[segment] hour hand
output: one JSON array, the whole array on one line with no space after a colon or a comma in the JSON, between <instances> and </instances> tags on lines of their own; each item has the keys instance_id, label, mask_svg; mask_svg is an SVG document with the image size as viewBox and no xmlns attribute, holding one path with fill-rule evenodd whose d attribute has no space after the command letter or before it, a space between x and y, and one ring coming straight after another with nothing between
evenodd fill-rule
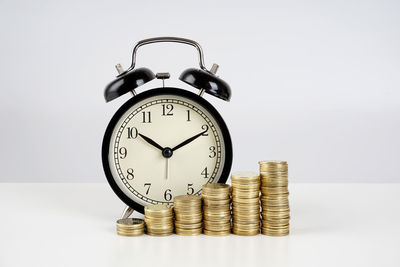
<instances>
[{"instance_id":1,"label":"hour hand","mask_svg":"<svg viewBox=\"0 0 400 267\"><path fill-rule=\"evenodd\" d=\"M159 149L160 149L162 152L164 148L162 147L153 140L150 138L143 135L139 133L138 135L143 138L146 142Z\"/></svg>"}]
</instances>

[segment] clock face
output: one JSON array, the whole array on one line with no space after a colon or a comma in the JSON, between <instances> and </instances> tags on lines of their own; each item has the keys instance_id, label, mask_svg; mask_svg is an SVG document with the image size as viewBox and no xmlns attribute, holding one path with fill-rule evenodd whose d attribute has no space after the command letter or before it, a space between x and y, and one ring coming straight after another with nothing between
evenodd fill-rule
<instances>
[{"instance_id":1,"label":"clock face","mask_svg":"<svg viewBox=\"0 0 400 267\"><path fill-rule=\"evenodd\" d=\"M172 204L174 196L185 194L200 194L203 184L217 182L225 182L230 169L232 160L231 141L225 124L215 109L205 100L192 93L178 89L168 88L161 88L145 92L134 97L129 101L116 113L107 130L103 145L103 164L109 181L115 192L129 205L138 207L150 204Z\"/></svg>"}]
</instances>

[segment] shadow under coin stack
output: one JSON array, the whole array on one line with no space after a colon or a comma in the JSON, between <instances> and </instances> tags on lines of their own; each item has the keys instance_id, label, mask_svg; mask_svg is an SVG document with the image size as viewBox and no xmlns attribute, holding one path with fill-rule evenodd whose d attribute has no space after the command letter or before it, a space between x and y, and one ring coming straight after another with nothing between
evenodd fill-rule
<instances>
[{"instance_id":1,"label":"shadow under coin stack","mask_svg":"<svg viewBox=\"0 0 400 267\"><path fill-rule=\"evenodd\" d=\"M260 164L261 187L262 219L262 234L272 236L284 236L289 234L289 227L290 213L288 195L288 166L286 161L261 161Z\"/></svg>"},{"instance_id":2,"label":"shadow under coin stack","mask_svg":"<svg viewBox=\"0 0 400 267\"><path fill-rule=\"evenodd\" d=\"M232 203L233 225L233 233L239 235L250 236L259 234L260 230L260 205L259 201L260 185L260 179L258 174L253 172L239 172L231 174L232 190Z\"/></svg>"},{"instance_id":3,"label":"shadow under coin stack","mask_svg":"<svg viewBox=\"0 0 400 267\"><path fill-rule=\"evenodd\" d=\"M161 204L155 205L149 205L145 207L145 221L147 230L147 234L154 236L167 236L172 234L174 229L173 224L173 217L172 208Z\"/></svg>"},{"instance_id":4,"label":"shadow under coin stack","mask_svg":"<svg viewBox=\"0 0 400 267\"><path fill-rule=\"evenodd\" d=\"M230 186L226 184L213 183L209 184L203 185L202 190L203 203L204 223L204 234L214 236L223 236L231 234L231 222L230 199Z\"/></svg>"},{"instance_id":5,"label":"shadow under coin stack","mask_svg":"<svg viewBox=\"0 0 400 267\"><path fill-rule=\"evenodd\" d=\"M175 226L176 234L180 235L191 236L198 235L202 233L202 200L200 196L194 195L183 195L174 197Z\"/></svg>"},{"instance_id":6,"label":"shadow under coin stack","mask_svg":"<svg viewBox=\"0 0 400 267\"><path fill-rule=\"evenodd\" d=\"M118 236L119 235L126 236L139 236L144 234L144 222L142 219L134 218L123 218L125 219L121 219L117 220L117 227L116 227Z\"/></svg>"}]
</instances>

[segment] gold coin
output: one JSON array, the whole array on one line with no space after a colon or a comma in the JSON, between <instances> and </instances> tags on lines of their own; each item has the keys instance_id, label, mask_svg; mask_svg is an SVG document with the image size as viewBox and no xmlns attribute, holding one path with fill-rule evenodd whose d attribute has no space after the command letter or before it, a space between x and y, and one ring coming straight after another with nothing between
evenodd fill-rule
<instances>
[{"instance_id":1,"label":"gold coin","mask_svg":"<svg viewBox=\"0 0 400 267\"><path fill-rule=\"evenodd\" d=\"M175 218L188 218L197 217L201 217L203 213L202 211L196 211L194 212L176 212L175 214Z\"/></svg>"},{"instance_id":2,"label":"gold coin","mask_svg":"<svg viewBox=\"0 0 400 267\"><path fill-rule=\"evenodd\" d=\"M243 183L254 182L259 181L259 174L254 172L235 172L237 173L232 173L231 177L231 181L237 183Z\"/></svg>"},{"instance_id":3,"label":"gold coin","mask_svg":"<svg viewBox=\"0 0 400 267\"><path fill-rule=\"evenodd\" d=\"M285 203L289 203L288 195L277 198L274 198L270 196L267 196L263 195L260 197L261 203L272 204L276 203L278 204Z\"/></svg>"},{"instance_id":4,"label":"gold coin","mask_svg":"<svg viewBox=\"0 0 400 267\"><path fill-rule=\"evenodd\" d=\"M225 194L215 195L202 194L203 200L204 203L204 200L214 200L216 201L221 200L225 200L230 199L230 193Z\"/></svg>"},{"instance_id":5,"label":"gold coin","mask_svg":"<svg viewBox=\"0 0 400 267\"><path fill-rule=\"evenodd\" d=\"M212 192L210 193L217 192L229 192L230 190L230 186L228 184L216 183L209 183L202 186L202 192Z\"/></svg>"},{"instance_id":6,"label":"gold coin","mask_svg":"<svg viewBox=\"0 0 400 267\"><path fill-rule=\"evenodd\" d=\"M148 235L153 236L168 236L173 234L173 232L163 233L159 233L147 232Z\"/></svg>"},{"instance_id":7,"label":"gold coin","mask_svg":"<svg viewBox=\"0 0 400 267\"><path fill-rule=\"evenodd\" d=\"M237 223L244 224L251 223L249 224L256 223L260 222L260 217L249 218L245 217L242 218L236 217L234 219L233 217L232 223Z\"/></svg>"},{"instance_id":8,"label":"gold coin","mask_svg":"<svg viewBox=\"0 0 400 267\"><path fill-rule=\"evenodd\" d=\"M137 232L121 232L117 231L117 234L123 236L140 236L144 234L144 229L143 231Z\"/></svg>"},{"instance_id":9,"label":"gold coin","mask_svg":"<svg viewBox=\"0 0 400 267\"><path fill-rule=\"evenodd\" d=\"M230 204L226 205L214 206L204 206L204 209L202 210L217 211L230 211Z\"/></svg>"},{"instance_id":10,"label":"gold coin","mask_svg":"<svg viewBox=\"0 0 400 267\"><path fill-rule=\"evenodd\" d=\"M230 220L231 218L231 214L227 215L212 215L210 216L205 214L204 216L204 220L212 221L225 220Z\"/></svg>"},{"instance_id":11,"label":"gold coin","mask_svg":"<svg viewBox=\"0 0 400 267\"><path fill-rule=\"evenodd\" d=\"M235 203L241 203L249 205L258 205L260 202L260 200L258 196L257 197L251 198L244 198L234 197L233 196L232 201L233 205Z\"/></svg>"},{"instance_id":12,"label":"gold coin","mask_svg":"<svg viewBox=\"0 0 400 267\"><path fill-rule=\"evenodd\" d=\"M128 234L136 235L139 234L143 234L144 232L144 228L140 229L130 230L118 229L117 228L117 233Z\"/></svg>"},{"instance_id":13,"label":"gold coin","mask_svg":"<svg viewBox=\"0 0 400 267\"><path fill-rule=\"evenodd\" d=\"M188 229L201 228L202 226L202 222L192 223L183 223L179 221L175 221L175 227L182 229Z\"/></svg>"},{"instance_id":14,"label":"gold coin","mask_svg":"<svg viewBox=\"0 0 400 267\"><path fill-rule=\"evenodd\" d=\"M202 232L202 228L194 229L189 229L191 230L176 228L175 231L177 235L190 236L200 235Z\"/></svg>"},{"instance_id":15,"label":"gold coin","mask_svg":"<svg viewBox=\"0 0 400 267\"><path fill-rule=\"evenodd\" d=\"M204 229L204 233L205 235L214 236L226 236L231 234L231 233L230 229L229 231L212 231Z\"/></svg>"},{"instance_id":16,"label":"gold coin","mask_svg":"<svg viewBox=\"0 0 400 267\"><path fill-rule=\"evenodd\" d=\"M172 216L172 208L169 207L165 205L159 204L155 204L157 205L147 205L145 208L145 215L148 216L155 217L159 217Z\"/></svg>"},{"instance_id":17,"label":"gold coin","mask_svg":"<svg viewBox=\"0 0 400 267\"><path fill-rule=\"evenodd\" d=\"M262 222L265 224L288 224L290 220L290 218L284 218L280 219L276 218L277 219L271 218L262 218Z\"/></svg>"},{"instance_id":18,"label":"gold coin","mask_svg":"<svg viewBox=\"0 0 400 267\"><path fill-rule=\"evenodd\" d=\"M257 179L252 182L241 182L239 183L235 181L232 182L232 189L236 188L237 189L250 189L257 190L261 184L261 181Z\"/></svg>"},{"instance_id":19,"label":"gold coin","mask_svg":"<svg viewBox=\"0 0 400 267\"><path fill-rule=\"evenodd\" d=\"M286 167L286 169L288 165L287 161L275 160L261 160L263 161L259 161L259 165L265 167L277 168L280 167Z\"/></svg>"},{"instance_id":20,"label":"gold coin","mask_svg":"<svg viewBox=\"0 0 400 267\"><path fill-rule=\"evenodd\" d=\"M201 196L195 195L179 195L174 197L174 206L176 202L178 204L183 203L189 203L194 202L196 203L201 202Z\"/></svg>"},{"instance_id":21,"label":"gold coin","mask_svg":"<svg viewBox=\"0 0 400 267\"><path fill-rule=\"evenodd\" d=\"M161 234L165 233L169 233L173 232L173 227L169 227L169 228L160 229L154 228L148 228L146 229L148 233Z\"/></svg>"},{"instance_id":22,"label":"gold coin","mask_svg":"<svg viewBox=\"0 0 400 267\"><path fill-rule=\"evenodd\" d=\"M251 224L258 223L260 222L260 218L233 218L232 222L233 224L237 223L242 224L249 224L247 223Z\"/></svg>"},{"instance_id":23,"label":"gold coin","mask_svg":"<svg viewBox=\"0 0 400 267\"><path fill-rule=\"evenodd\" d=\"M259 230L247 231L242 231L237 229L233 229L232 232L237 235L246 236L252 236L257 235L261 232Z\"/></svg>"},{"instance_id":24,"label":"gold coin","mask_svg":"<svg viewBox=\"0 0 400 267\"><path fill-rule=\"evenodd\" d=\"M231 229L231 224L229 223L230 224L218 225L208 224L204 226L205 229L213 231L227 231Z\"/></svg>"},{"instance_id":25,"label":"gold coin","mask_svg":"<svg viewBox=\"0 0 400 267\"><path fill-rule=\"evenodd\" d=\"M229 219L225 220L214 220L216 221L210 220L204 220L204 225L210 225L208 224L217 225L224 225L229 224L229 225L231 224L231 220Z\"/></svg>"},{"instance_id":26,"label":"gold coin","mask_svg":"<svg viewBox=\"0 0 400 267\"><path fill-rule=\"evenodd\" d=\"M148 216L146 215L144 219L146 223L146 221L153 222L151 221L158 222L156 221L161 222L166 222L171 221L173 220L173 216L158 217L154 217Z\"/></svg>"},{"instance_id":27,"label":"gold coin","mask_svg":"<svg viewBox=\"0 0 400 267\"><path fill-rule=\"evenodd\" d=\"M247 223L235 222L233 223L233 227L241 229L247 229L251 230L249 229L259 228L260 226L260 221L256 221L258 222Z\"/></svg>"},{"instance_id":28,"label":"gold coin","mask_svg":"<svg viewBox=\"0 0 400 267\"><path fill-rule=\"evenodd\" d=\"M204 199L203 204L204 202L204 206L211 206L226 205L228 204L229 205L231 201L230 198L226 198L228 199L213 200L209 199Z\"/></svg>"},{"instance_id":29,"label":"gold coin","mask_svg":"<svg viewBox=\"0 0 400 267\"><path fill-rule=\"evenodd\" d=\"M280 179L285 178L283 179L288 179L289 172L287 171L283 171L277 170L279 171L260 171L260 177L261 181L271 179Z\"/></svg>"},{"instance_id":30,"label":"gold coin","mask_svg":"<svg viewBox=\"0 0 400 267\"><path fill-rule=\"evenodd\" d=\"M289 229L289 224L283 225L279 225L265 224L267 225L263 225L262 228L266 230L275 231L281 231Z\"/></svg>"},{"instance_id":31,"label":"gold coin","mask_svg":"<svg viewBox=\"0 0 400 267\"><path fill-rule=\"evenodd\" d=\"M123 218L125 219L121 219L117 220L117 226L126 227L142 227L144 226L144 222L143 219L135 218Z\"/></svg>"},{"instance_id":32,"label":"gold coin","mask_svg":"<svg viewBox=\"0 0 400 267\"><path fill-rule=\"evenodd\" d=\"M261 228L261 232L263 235L274 236L284 236L289 235L289 230L279 232L275 232L262 229Z\"/></svg>"},{"instance_id":33,"label":"gold coin","mask_svg":"<svg viewBox=\"0 0 400 267\"><path fill-rule=\"evenodd\" d=\"M255 209L259 210L260 208L260 204L259 202L254 204L250 204L237 202L233 202L232 206L233 208L242 209L248 210L249 209Z\"/></svg>"},{"instance_id":34,"label":"gold coin","mask_svg":"<svg viewBox=\"0 0 400 267\"><path fill-rule=\"evenodd\" d=\"M259 198L259 191L255 191L247 193L239 192L232 193L232 199L233 201L237 201L239 199L244 199L255 198Z\"/></svg>"},{"instance_id":35,"label":"gold coin","mask_svg":"<svg viewBox=\"0 0 400 267\"><path fill-rule=\"evenodd\" d=\"M247 209L249 210L233 208L232 212L233 216L238 216L236 215L243 216L259 216L260 214L260 210L258 209L251 209L253 210Z\"/></svg>"}]
</instances>

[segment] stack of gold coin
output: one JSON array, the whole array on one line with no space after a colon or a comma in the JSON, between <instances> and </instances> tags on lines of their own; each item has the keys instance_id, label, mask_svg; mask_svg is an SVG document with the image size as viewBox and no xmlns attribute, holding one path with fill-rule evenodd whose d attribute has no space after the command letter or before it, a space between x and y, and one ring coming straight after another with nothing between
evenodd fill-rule
<instances>
[{"instance_id":1,"label":"stack of gold coin","mask_svg":"<svg viewBox=\"0 0 400 267\"><path fill-rule=\"evenodd\" d=\"M239 235L243 235L247 236L260 234L260 203L259 199L260 187L260 179L258 174L253 172L239 172L231 175L232 187L232 204L233 226L233 233Z\"/></svg>"},{"instance_id":2,"label":"stack of gold coin","mask_svg":"<svg viewBox=\"0 0 400 267\"><path fill-rule=\"evenodd\" d=\"M165 205L159 204L154 205L149 205L145 207L145 221L147 230L147 234L154 236L166 236L172 234L174 229L172 208Z\"/></svg>"},{"instance_id":3,"label":"stack of gold coin","mask_svg":"<svg viewBox=\"0 0 400 267\"><path fill-rule=\"evenodd\" d=\"M203 185L202 190L203 203L204 225L204 234L214 236L223 236L231 234L231 223L230 200L230 186L226 184L216 183Z\"/></svg>"},{"instance_id":4,"label":"stack of gold coin","mask_svg":"<svg viewBox=\"0 0 400 267\"><path fill-rule=\"evenodd\" d=\"M121 219L117 220L116 228L117 232L118 235L127 236L139 236L144 234L144 222L142 219L134 218L123 218L125 219Z\"/></svg>"},{"instance_id":5,"label":"stack of gold coin","mask_svg":"<svg viewBox=\"0 0 400 267\"><path fill-rule=\"evenodd\" d=\"M174 197L175 226L176 234L180 235L191 236L198 235L202 233L202 201L201 196L193 195L183 195Z\"/></svg>"},{"instance_id":6,"label":"stack of gold coin","mask_svg":"<svg viewBox=\"0 0 400 267\"><path fill-rule=\"evenodd\" d=\"M284 236L289 234L289 229L290 211L288 197L289 194L288 189L288 165L286 161L260 161L261 190L262 218L262 234L273 236Z\"/></svg>"}]
</instances>

